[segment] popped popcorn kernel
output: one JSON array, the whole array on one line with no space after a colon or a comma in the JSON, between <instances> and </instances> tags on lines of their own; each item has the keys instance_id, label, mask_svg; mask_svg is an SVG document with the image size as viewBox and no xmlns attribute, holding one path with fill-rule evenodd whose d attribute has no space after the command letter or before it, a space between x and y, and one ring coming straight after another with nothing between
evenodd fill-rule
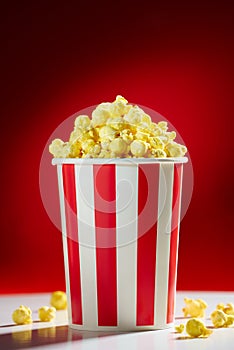
<instances>
[{"instance_id":1,"label":"popped popcorn kernel","mask_svg":"<svg viewBox=\"0 0 234 350\"><path fill-rule=\"evenodd\" d=\"M131 143L130 148L131 152L133 156L138 157L142 157L146 154L147 150L147 146L146 143L140 140L135 140Z\"/></svg>"},{"instance_id":2,"label":"popped popcorn kernel","mask_svg":"<svg viewBox=\"0 0 234 350\"><path fill-rule=\"evenodd\" d=\"M205 313L205 309L207 308L207 304L204 300L200 299L195 300L195 299L184 298L184 301L186 305L182 310L184 314L184 317L190 316L193 317L204 317Z\"/></svg>"},{"instance_id":3,"label":"popped popcorn kernel","mask_svg":"<svg viewBox=\"0 0 234 350\"><path fill-rule=\"evenodd\" d=\"M159 123L158 121L158 126L162 131L166 132L168 129L168 123L165 121L160 121Z\"/></svg>"},{"instance_id":4,"label":"popped popcorn kernel","mask_svg":"<svg viewBox=\"0 0 234 350\"><path fill-rule=\"evenodd\" d=\"M180 325L174 327L176 332L178 333L182 333L183 332L185 327L184 324L180 324Z\"/></svg>"},{"instance_id":5,"label":"popped popcorn kernel","mask_svg":"<svg viewBox=\"0 0 234 350\"><path fill-rule=\"evenodd\" d=\"M108 126L109 126L114 129L118 131L119 131L123 130L126 126L125 120L121 117L111 117L107 119L106 124Z\"/></svg>"},{"instance_id":6,"label":"popped popcorn kernel","mask_svg":"<svg viewBox=\"0 0 234 350\"><path fill-rule=\"evenodd\" d=\"M101 149L104 150L109 150L110 142L109 140L102 140L100 144L101 145Z\"/></svg>"},{"instance_id":7,"label":"popped popcorn kernel","mask_svg":"<svg viewBox=\"0 0 234 350\"><path fill-rule=\"evenodd\" d=\"M90 126L91 122L90 118L86 115L79 115L75 120L75 128L79 128L83 130L88 130Z\"/></svg>"},{"instance_id":8,"label":"popped popcorn kernel","mask_svg":"<svg viewBox=\"0 0 234 350\"><path fill-rule=\"evenodd\" d=\"M56 311L55 307L42 306L38 311L38 316L40 320L40 321L45 322L49 322L54 320L56 316Z\"/></svg>"},{"instance_id":9,"label":"popped popcorn kernel","mask_svg":"<svg viewBox=\"0 0 234 350\"><path fill-rule=\"evenodd\" d=\"M184 146L174 142L173 140L172 142L168 143L165 147L166 152L168 153L168 156L173 157L183 157L187 151L187 148Z\"/></svg>"},{"instance_id":10,"label":"popped popcorn kernel","mask_svg":"<svg viewBox=\"0 0 234 350\"><path fill-rule=\"evenodd\" d=\"M77 116L74 122L74 128L67 142L57 139L53 140L49 147L49 151L55 158L110 158L119 157L132 158L136 157L155 158L178 157L183 157L187 151L186 147L180 144L175 141L176 135L176 131L168 131L168 124L166 121L152 122L151 117L143 109L136 105L131 105L123 96L117 95L116 99L112 102L105 102L100 104L93 110L91 118L87 115L81 115Z\"/></svg>"},{"instance_id":11,"label":"popped popcorn kernel","mask_svg":"<svg viewBox=\"0 0 234 350\"><path fill-rule=\"evenodd\" d=\"M234 315L230 314L226 314L224 310L225 310L224 304L221 303L216 306L223 307L223 311L222 309L217 309L211 313L210 317L213 324L215 328L226 327L232 326L234 322Z\"/></svg>"},{"instance_id":12,"label":"popped popcorn kernel","mask_svg":"<svg viewBox=\"0 0 234 350\"><path fill-rule=\"evenodd\" d=\"M212 312L210 316L212 322L215 328L224 327L226 325L227 319L227 315L221 310L216 310Z\"/></svg>"},{"instance_id":13,"label":"popped popcorn kernel","mask_svg":"<svg viewBox=\"0 0 234 350\"><path fill-rule=\"evenodd\" d=\"M227 303L227 304L223 309L224 313L228 315L233 315L234 317L234 304L232 303Z\"/></svg>"},{"instance_id":14,"label":"popped popcorn kernel","mask_svg":"<svg viewBox=\"0 0 234 350\"><path fill-rule=\"evenodd\" d=\"M223 303L219 303L218 305L217 303L216 309L221 310L223 310L225 306Z\"/></svg>"},{"instance_id":15,"label":"popped popcorn kernel","mask_svg":"<svg viewBox=\"0 0 234 350\"><path fill-rule=\"evenodd\" d=\"M111 103L107 102L108 103L103 103L99 104L96 108L92 113L92 125L95 127L104 125L109 117L111 117Z\"/></svg>"},{"instance_id":16,"label":"popped popcorn kernel","mask_svg":"<svg viewBox=\"0 0 234 350\"><path fill-rule=\"evenodd\" d=\"M206 337L213 333L211 330L207 329L202 321L196 318L192 318L188 320L186 324L186 331L189 336L194 338L201 337Z\"/></svg>"},{"instance_id":17,"label":"popped popcorn kernel","mask_svg":"<svg viewBox=\"0 0 234 350\"><path fill-rule=\"evenodd\" d=\"M113 128L109 126L102 126L99 131L99 138L102 140L111 140L115 139L116 135L116 130Z\"/></svg>"},{"instance_id":18,"label":"popped popcorn kernel","mask_svg":"<svg viewBox=\"0 0 234 350\"><path fill-rule=\"evenodd\" d=\"M164 145L164 144L160 137L155 136L153 137L149 137L149 143L152 149L153 148L159 149L159 148L163 149Z\"/></svg>"},{"instance_id":19,"label":"popped popcorn kernel","mask_svg":"<svg viewBox=\"0 0 234 350\"><path fill-rule=\"evenodd\" d=\"M74 129L71 133L70 135L69 142L74 142L78 140L79 141L81 141L83 137L83 135L85 131L78 127L76 128L74 128Z\"/></svg>"},{"instance_id":20,"label":"popped popcorn kernel","mask_svg":"<svg viewBox=\"0 0 234 350\"><path fill-rule=\"evenodd\" d=\"M68 143L66 142L64 142L60 139L56 139L54 140L53 140L49 147L49 152L55 156L53 157L61 158L65 158L69 157L70 153L70 147Z\"/></svg>"},{"instance_id":21,"label":"popped popcorn kernel","mask_svg":"<svg viewBox=\"0 0 234 350\"><path fill-rule=\"evenodd\" d=\"M234 323L234 315L227 315L227 320L225 326L228 327L233 325Z\"/></svg>"},{"instance_id":22,"label":"popped popcorn kernel","mask_svg":"<svg viewBox=\"0 0 234 350\"><path fill-rule=\"evenodd\" d=\"M150 157L153 158L166 158L167 156L166 152L162 149L152 149L150 152Z\"/></svg>"},{"instance_id":23,"label":"popped popcorn kernel","mask_svg":"<svg viewBox=\"0 0 234 350\"><path fill-rule=\"evenodd\" d=\"M52 293L50 301L51 306L55 307L56 310L62 310L67 308L67 297L65 292L61 291L56 291Z\"/></svg>"},{"instance_id":24,"label":"popped popcorn kernel","mask_svg":"<svg viewBox=\"0 0 234 350\"><path fill-rule=\"evenodd\" d=\"M111 158L111 152L109 150L103 149L102 149L98 156L98 158Z\"/></svg>"},{"instance_id":25,"label":"popped popcorn kernel","mask_svg":"<svg viewBox=\"0 0 234 350\"><path fill-rule=\"evenodd\" d=\"M139 122L141 122L143 111L137 106L135 106L131 108L128 113L124 115L124 120L125 120L132 125L141 123Z\"/></svg>"},{"instance_id":26,"label":"popped popcorn kernel","mask_svg":"<svg viewBox=\"0 0 234 350\"><path fill-rule=\"evenodd\" d=\"M120 138L121 136L123 140L128 144L129 144L133 141L134 137L132 132L130 130L126 129L124 131L123 129L120 133Z\"/></svg>"},{"instance_id":27,"label":"popped popcorn kernel","mask_svg":"<svg viewBox=\"0 0 234 350\"><path fill-rule=\"evenodd\" d=\"M116 117L120 117L128 113L132 106L131 105L127 105L128 101L123 97L121 95L117 95L116 99L112 104L111 109L112 115Z\"/></svg>"},{"instance_id":28,"label":"popped popcorn kernel","mask_svg":"<svg viewBox=\"0 0 234 350\"><path fill-rule=\"evenodd\" d=\"M79 157L81 155L82 145L79 141L77 141L73 142L70 146L70 157L75 158L75 157Z\"/></svg>"},{"instance_id":29,"label":"popped popcorn kernel","mask_svg":"<svg viewBox=\"0 0 234 350\"><path fill-rule=\"evenodd\" d=\"M18 309L14 310L14 311L12 314L12 319L15 323L19 325L28 324L32 323L32 313L31 309L23 305L20 305Z\"/></svg>"},{"instance_id":30,"label":"popped popcorn kernel","mask_svg":"<svg viewBox=\"0 0 234 350\"><path fill-rule=\"evenodd\" d=\"M126 153L127 147L127 143L121 138L117 138L112 141L111 142L109 148L110 146L110 151L113 152L118 156L124 155Z\"/></svg>"}]
</instances>

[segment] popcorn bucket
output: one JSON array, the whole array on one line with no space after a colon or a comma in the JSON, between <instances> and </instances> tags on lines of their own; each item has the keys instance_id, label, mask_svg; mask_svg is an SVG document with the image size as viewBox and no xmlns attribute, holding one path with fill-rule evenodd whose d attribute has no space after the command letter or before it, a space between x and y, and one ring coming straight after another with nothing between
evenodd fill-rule
<instances>
[{"instance_id":1,"label":"popcorn bucket","mask_svg":"<svg viewBox=\"0 0 234 350\"><path fill-rule=\"evenodd\" d=\"M177 260L183 164L187 162L187 157L181 158L150 159L136 158L114 159L53 159L52 164L57 166L61 214L68 308L69 326L80 330L105 331L128 331L162 329L172 326L174 317L177 267Z\"/></svg>"}]
</instances>

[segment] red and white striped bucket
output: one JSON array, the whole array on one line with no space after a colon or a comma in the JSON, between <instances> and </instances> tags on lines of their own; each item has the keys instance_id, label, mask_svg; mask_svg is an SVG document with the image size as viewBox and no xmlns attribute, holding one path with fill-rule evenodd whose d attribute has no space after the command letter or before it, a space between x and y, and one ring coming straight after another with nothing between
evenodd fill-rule
<instances>
[{"instance_id":1,"label":"red and white striped bucket","mask_svg":"<svg viewBox=\"0 0 234 350\"><path fill-rule=\"evenodd\" d=\"M166 328L172 326L174 317L176 284L178 243L183 163L187 162L187 157L182 158L154 159L53 159L52 164L57 165L60 201L68 305L69 325L80 330L107 330L129 331Z\"/></svg>"}]
</instances>

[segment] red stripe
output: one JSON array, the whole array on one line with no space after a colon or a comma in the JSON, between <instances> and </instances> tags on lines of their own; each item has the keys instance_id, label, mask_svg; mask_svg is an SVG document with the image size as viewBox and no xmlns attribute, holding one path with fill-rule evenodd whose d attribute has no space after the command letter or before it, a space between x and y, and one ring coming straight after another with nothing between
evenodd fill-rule
<instances>
[{"instance_id":1,"label":"red stripe","mask_svg":"<svg viewBox=\"0 0 234 350\"><path fill-rule=\"evenodd\" d=\"M67 241L68 255L69 265L70 287L71 300L72 316L72 323L82 325L82 311L81 288L80 265L78 235L77 213L76 196L75 176L74 169L74 165L70 164L63 164L63 182L65 201L66 224L67 236Z\"/></svg>"},{"instance_id":2,"label":"red stripe","mask_svg":"<svg viewBox=\"0 0 234 350\"><path fill-rule=\"evenodd\" d=\"M174 164L174 177L173 188L172 211L172 223L171 221L172 228L170 240L170 258L169 265L168 288L168 294L167 315L167 323L173 322L174 314L174 308L176 284L177 255L178 245L179 224L180 216L180 200L181 184L182 168L182 164Z\"/></svg>"},{"instance_id":3,"label":"red stripe","mask_svg":"<svg viewBox=\"0 0 234 350\"><path fill-rule=\"evenodd\" d=\"M116 194L115 165L94 165L94 183L95 189L94 193L95 213L96 239L96 260L97 282L98 323L99 326L117 326L117 277L116 254Z\"/></svg>"},{"instance_id":4,"label":"red stripe","mask_svg":"<svg viewBox=\"0 0 234 350\"><path fill-rule=\"evenodd\" d=\"M147 165L139 166L138 183L138 232L137 255L137 326L154 325L154 313L155 291L156 265L156 249L157 227L158 195L159 165L152 165Z\"/></svg>"}]
</instances>

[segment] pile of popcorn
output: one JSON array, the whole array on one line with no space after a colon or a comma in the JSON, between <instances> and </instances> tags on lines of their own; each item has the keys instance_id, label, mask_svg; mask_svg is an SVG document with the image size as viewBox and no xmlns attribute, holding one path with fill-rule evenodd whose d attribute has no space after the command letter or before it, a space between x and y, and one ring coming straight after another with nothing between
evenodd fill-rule
<instances>
[{"instance_id":1,"label":"pile of popcorn","mask_svg":"<svg viewBox=\"0 0 234 350\"><path fill-rule=\"evenodd\" d=\"M200 299L193 299L185 298L184 301L186 305L182 310L184 314L184 318L190 316L191 318L187 321L186 325L182 324L175 326L176 333L181 333L185 330L188 335L193 338L201 337L202 338L207 337L214 332L212 330L206 327L202 320L198 319L205 316L205 309L207 308L207 304L204 300ZM216 306L216 310L211 313L210 318L214 328L229 327L234 324L234 303L229 303L225 305L221 303Z\"/></svg>"},{"instance_id":2,"label":"pile of popcorn","mask_svg":"<svg viewBox=\"0 0 234 350\"><path fill-rule=\"evenodd\" d=\"M51 306L43 306L38 309L38 317L41 322L50 322L54 320L56 316L56 310L63 310L67 308L67 297L65 293L61 291L56 291L52 293L50 301ZM12 314L12 319L17 325L29 324L33 322L32 317L32 311L29 307L22 305L20 305Z\"/></svg>"},{"instance_id":3,"label":"pile of popcorn","mask_svg":"<svg viewBox=\"0 0 234 350\"><path fill-rule=\"evenodd\" d=\"M132 105L123 97L118 95L113 103L107 102L101 103L93 110L91 119L86 115L80 115L75 119L74 130L72 131L68 142L64 142L60 139L53 140L49 147L49 151L56 158L128 158L139 157L154 158L177 157L183 157L187 151L186 147L174 141L176 137L176 131L168 131L167 121L152 122L151 117L136 105Z\"/></svg>"}]
</instances>

